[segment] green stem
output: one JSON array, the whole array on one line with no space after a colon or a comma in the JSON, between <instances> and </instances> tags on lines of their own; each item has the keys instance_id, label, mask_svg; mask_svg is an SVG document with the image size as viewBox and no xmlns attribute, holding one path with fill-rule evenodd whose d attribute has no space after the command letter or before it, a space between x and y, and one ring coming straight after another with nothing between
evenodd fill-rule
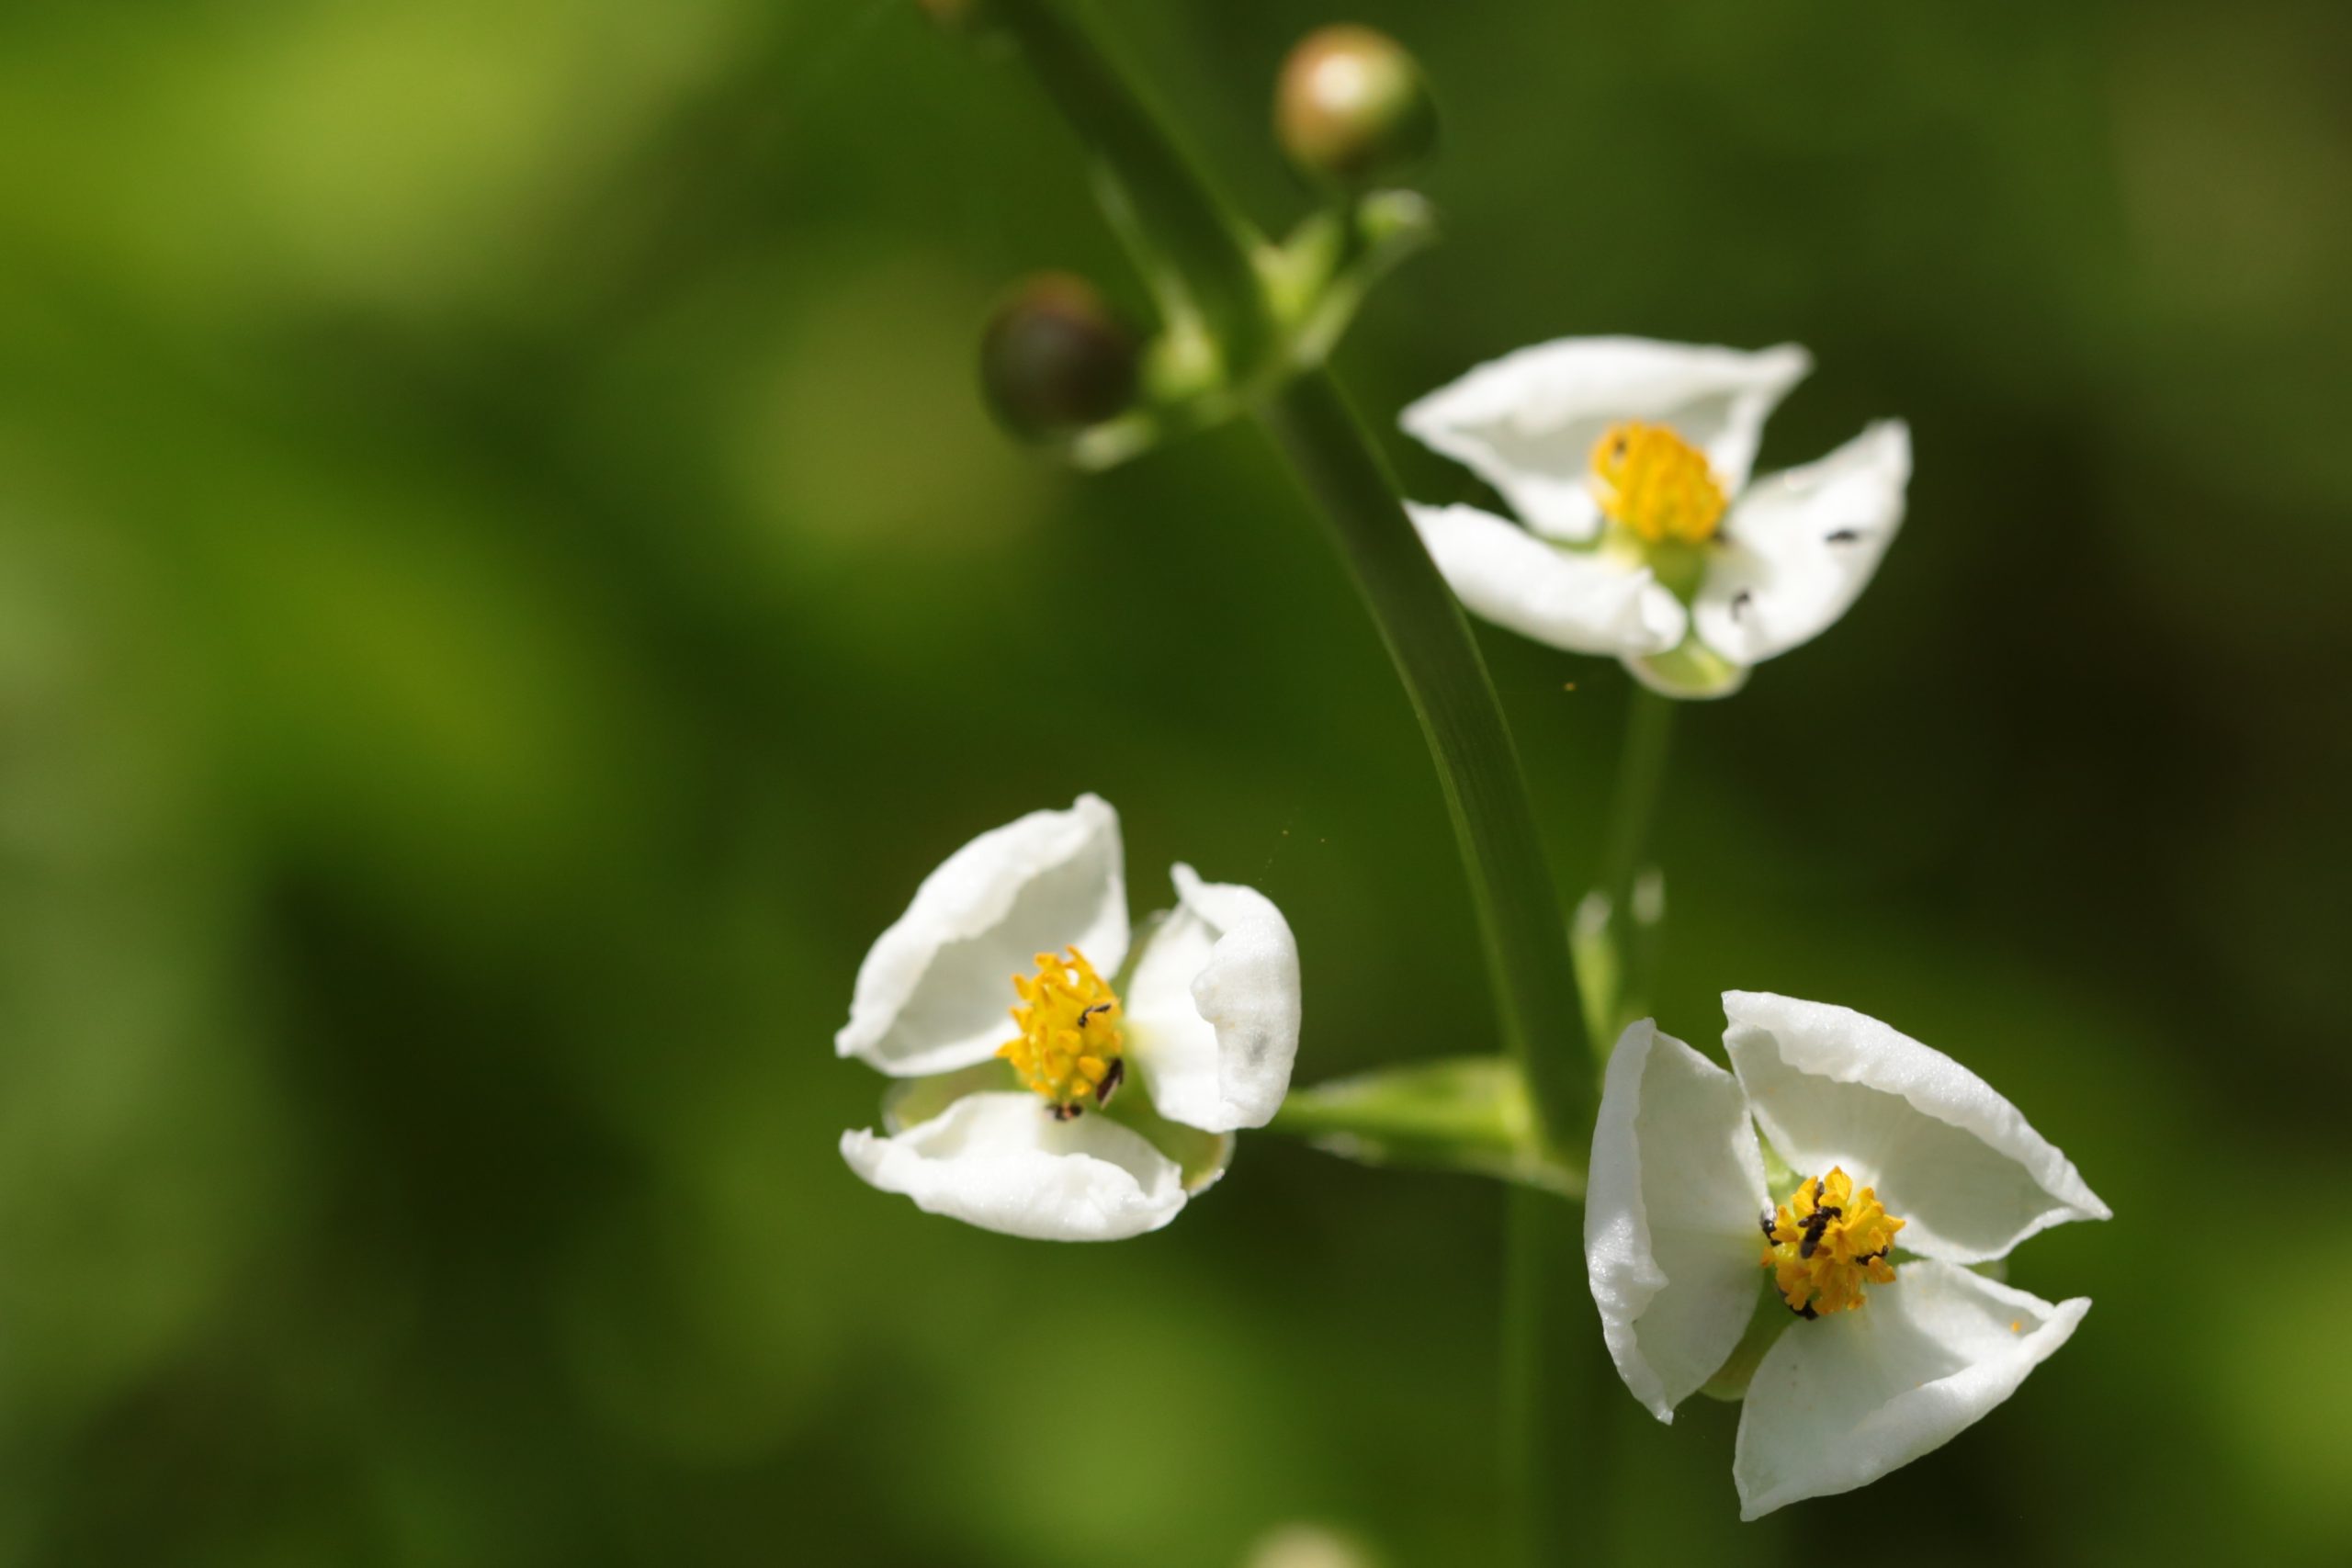
<instances>
[{"instance_id":1,"label":"green stem","mask_svg":"<svg viewBox=\"0 0 2352 1568\"><path fill-rule=\"evenodd\" d=\"M1646 857L1647 840L1664 775L1676 702L1635 682L1628 703L1626 734L1613 803L1603 847L1598 886L1616 911L1630 906L1633 886Z\"/></svg>"},{"instance_id":2,"label":"green stem","mask_svg":"<svg viewBox=\"0 0 2352 1568\"><path fill-rule=\"evenodd\" d=\"M1526 1074L1545 1145L1556 1149L1572 1139L1578 1171L1594 1097L1561 915L1516 756L1488 676L1467 626L1406 516L1390 479L1328 371L1304 372L1271 397L1261 414L1318 506L1374 615L1432 751L1470 880L1501 1010L1503 1038ZM1570 1503L1581 1500L1586 1522L1609 1498L1585 1483L1593 1462L1580 1427L1589 1413L1586 1382L1600 1339L1584 1286L1575 1208L1532 1189L1512 1188L1506 1254L1503 1477L1521 1561L1533 1568L1569 1561L1576 1533ZM1565 1337L1569 1323L1589 1329L1581 1345Z\"/></svg>"},{"instance_id":3,"label":"green stem","mask_svg":"<svg viewBox=\"0 0 2352 1568\"><path fill-rule=\"evenodd\" d=\"M1315 501L1382 634L1430 748L1464 858L1500 1007L1502 1039L1527 1073L1544 1137L1551 1144L1578 1154L1591 1123L1593 1087L1579 1043L1584 1033L1556 896L1519 765L1495 693L1466 622L1414 531L1389 477L1329 372L1304 372L1272 393L1260 413Z\"/></svg>"},{"instance_id":4,"label":"green stem","mask_svg":"<svg viewBox=\"0 0 2352 1568\"><path fill-rule=\"evenodd\" d=\"M1510 1522L1510 1560L1534 1568L1616 1561L1621 1545L1611 1538L1615 1513L1611 1404L1622 1398L1581 1264L1580 1208L1533 1188L1518 1187L1510 1190L1503 1330L1504 1488L1507 1517Z\"/></svg>"},{"instance_id":5,"label":"green stem","mask_svg":"<svg viewBox=\"0 0 2352 1568\"><path fill-rule=\"evenodd\" d=\"M1603 1061L1623 1026L1647 1012L1651 1002L1663 930L1663 912L1656 907L1657 894L1645 897L1639 884L1649 863L1648 842L1665 775L1676 702L1637 683L1628 701L1625 739L1595 888L1602 903L1602 924L1597 931L1580 931L1579 941L1601 941L1608 950L1601 966L1587 970L1605 978L1587 998L1590 1043Z\"/></svg>"},{"instance_id":6,"label":"green stem","mask_svg":"<svg viewBox=\"0 0 2352 1568\"><path fill-rule=\"evenodd\" d=\"M1080 130L1126 208L1118 216L1147 252L1144 270L1172 316L1197 310L1200 325L1222 352L1229 376L1253 367L1272 335L1251 256L1261 241L1227 204L1218 199L1125 77L1057 0L989 0L989 15L1020 46L1031 72L1065 118Z\"/></svg>"},{"instance_id":7,"label":"green stem","mask_svg":"<svg viewBox=\"0 0 2352 1568\"><path fill-rule=\"evenodd\" d=\"M1434 1057L1291 1089L1265 1130L1306 1139L1328 1153L1370 1165L1472 1172L1537 1186L1566 1198L1581 1197L1582 1173L1557 1162L1538 1143L1533 1108L1523 1071L1516 1061L1503 1056Z\"/></svg>"}]
</instances>

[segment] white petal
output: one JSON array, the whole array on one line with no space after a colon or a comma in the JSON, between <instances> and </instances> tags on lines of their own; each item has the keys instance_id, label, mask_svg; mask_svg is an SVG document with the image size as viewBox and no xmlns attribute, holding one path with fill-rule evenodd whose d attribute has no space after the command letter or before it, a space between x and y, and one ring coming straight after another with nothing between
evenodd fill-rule
<instances>
[{"instance_id":1,"label":"white petal","mask_svg":"<svg viewBox=\"0 0 2352 1568\"><path fill-rule=\"evenodd\" d=\"M1813 1322L1792 1324L1768 1352L1748 1388L1736 1439L1735 1472L1744 1518L1752 1520L1789 1503L1858 1488L1941 1446L2006 1400L2033 1369L2064 1344L2092 1303L2085 1297L2054 1305L1952 1265L1924 1260L1902 1264L1894 1283L1870 1288L1864 1307Z\"/></svg>"},{"instance_id":2,"label":"white petal","mask_svg":"<svg viewBox=\"0 0 2352 1568\"><path fill-rule=\"evenodd\" d=\"M1129 935L1117 815L1107 803L1088 794L1065 811L1039 811L978 836L926 877L905 913L876 941L860 967L848 1023L835 1036L838 1055L856 1055L894 1077L949 1072L985 1060L1013 1032L1007 1014L1015 998L1010 976L1034 971L1035 954L1074 945L1106 976L1124 961Z\"/></svg>"},{"instance_id":3,"label":"white petal","mask_svg":"<svg viewBox=\"0 0 2352 1568\"><path fill-rule=\"evenodd\" d=\"M1748 479L1765 418L1812 365L1806 351L1792 344L1754 353L1623 337L1569 338L1521 350L1485 365L1408 407L1399 418L1403 429L1433 449L1467 465L1502 493L1523 519L1540 533L1574 541L1591 537L1600 519L1587 484L1591 449L1611 424L1630 419L1666 423L1704 451L1727 492L1736 494Z\"/></svg>"},{"instance_id":4,"label":"white petal","mask_svg":"<svg viewBox=\"0 0 2352 1568\"><path fill-rule=\"evenodd\" d=\"M1865 587L1903 520L1911 458L1907 428L1900 422L1883 422L1815 464L1766 477L1735 501L1692 609L1702 639L1732 660L1749 665L1788 650L1817 636L1843 615Z\"/></svg>"},{"instance_id":5,"label":"white petal","mask_svg":"<svg viewBox=\"0 0 2352 1568\"><path fill-rule=\"evenodd\" d=\"M1872 1185L1888 1212L1907 1221L1897 1247L1964 1264L2002 1257L2020 1240L2048 1226L2074 1219L2107 1219L2110 1213L2059 1149L2041 1137L2009 1101L1950 1057L1852 1010L1759 993L1727 992L1725 1044L1758 1122L1781 1158L1802 1175L1817 1175L1840 1165L1859 1186Z\"/></svg>"},{"instance_id":6,"label":"white petal","mask_svg":"<svg viewBox=\"0 0 2352 1568\"><path fill-rule=\"evenodd\" d=\"M1646 567L1603 551L1569 551L1556 547L1500 518L1464 504L1435 508L1408 503L1408 510L1434 562L1467 609L1494 624L1568 651L1628 656L1661 652L1681 642L1688 620L1680 604Z\"/></svg>"},{"instance_id":7,"label":"white petal","mask_svg":"<svg viewBox=\"0 0 2352 1568\"><path fill-rule=\"evenodd\" d=\"M841 1137L842 1155L857 1175L879 1190L904 1194L923 1210L1007 1235L1043 1240L1114 1240L1158 1229L1173 1218L1187 1200L1178 1165L1129 1128L1095 1114L1057 1122L1037 1095L1013 1092L969 1094L933 1119L892 1137L854 1130Z\"/></svg>"},{"instance_id":8,"label":"white petal","mask_svg":"<svg viewBox=\"0 0 2352 1568\"><path fill-rule=\"evenodd\" d=\"M1585 1240L1590 1287L1600 1309L1608 1347L1629 1390L1663 1422L1722 1365L1744 1334L1761 1288L1759 1217L1767 1203L1761 1157L1737 1082L1690 1048L1643 1020L1624 1031L1609 1063L1594 1137L1586 1199Z\"/></svg>"},{"instance_id":9,"label":"white petal","mask_svg":"<svg viewBox=\"0 0 2352 1568\"><path fill-rule=\"evenodd\" d=\"M1148 939L1124 998L1127 1053L1162 1116L1213 1134L1265 1125L1287 1092L1300 1031L1301 996L1297 951L1288 923L1272 902L1247 886L1204 884L1190 867L1180 863L1171 871L1181 905Z\"/></svg>"}]
</instances>

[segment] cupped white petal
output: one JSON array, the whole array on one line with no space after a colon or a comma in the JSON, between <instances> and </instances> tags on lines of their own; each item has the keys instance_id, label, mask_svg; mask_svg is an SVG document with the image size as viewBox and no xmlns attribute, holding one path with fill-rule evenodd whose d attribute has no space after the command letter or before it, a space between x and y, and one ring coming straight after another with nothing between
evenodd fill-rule
<instances>
[{"instance_id":1,"label":"cupped white petal","mask_svg":"<svg viewBox=\"0 0 2352 1568\"><path fill-rule=\"evenodd\" d=\"M1555 537L1578 541L1591 537L1600 522L1588 480L1591 449L1611 425L1627 419L1666 423L1704 452L1727 492L1736 493L1747 479L1767 415L1812 367L1809 355L1794 344L1752 352L1625 337L1566 338L1521 350L1485 365L1409 405L1399 418L1404 430L1433 449L1471 468L1503 495L1532 528Z\"/></svg>"},{"instance_id":2,"label":"cupped white petal","mask_svg":"<svg viewBox=\"0 0 2352 1568\"><path fill-rule=\"evenodd\" d=\"M1871 1288L1864 1307L1812 1322L1792 1324L1765 1356L1747 1390L1736 1439L1735 1475L1744 1518L1752 1520L1792 1502L1858 1488L1939 1448L2009 1397L2034 1368L2063 1346L2091 1306L2087 1297L2053 1304L1951 1264L1921 1259L1903 1264L1894 1283Z\"/></svg>"},{"instance_id":3,"label":"cupped white petal","mask_svg":"<svg viewBox=\"0 0 2352 1568\"><path fill-rule=\"evenodd\" d=\"M2111 1215L2063 1153L2036 1132L2011 1103L1952 1058L1852 1010L1762 993L1727 992L1725 1045L1758 1122L1781 1157L1803 1176L1841 1166L1859 1186L1873 1186L1888 1212L1907 1220L1897 1247L1962 1264L1999 1258L2023 1238L2057 1223Z\"/></svg>"},{"instance_id":4,"label":"cupped white petal","mask_svg":"<svg viewBox=\"0 0 2352 1568\"><path fill-rule=\"evenodd\" d=\"M1035 954L1075 945L1102 973L1110 974L1125 960L1129 936L1118 818L1108 803L1086 794L1067 811L1042 810L982 834L959 850L923 881L906 912L876 939L858 971L849 1021L835 1036L838 1055L855 1055L893 1076L920 1076L951 1071L986 1060L1012 1032L1006 1015L1015 998L1009 978L1034 970Z\"/></svg>"},{"instance_id":5,"label":"cupped white petal","mask_svg":"<svg viewBox=\"0 0 2352 1568\"><path fill-rule=\"evenodd\" d=\"M1666 651L1683 640L1687 615L1670 592L1657 581L1647 566L1603 550L1572 551L1556 547L1504 520L1464 504L1438 508L1408 504L1408 511L1434 562L1462 603L1475 614L1497 625L1568 651L1632 657Z\"/></svg>"},{"instance_id":6,"label":"cupped white petal","mask_svg":"<svg viewBox=\"0 0 2352 1568\"><path fill-rule=\"evenodd\" d=\"M1760 1154L1737 1082L1696 1052L1644 1020L1627 1028L1610 1060L1594 1138L1586 1194L1585 1241L1590 1288L1600 1312L1607 1346L1628 1389L1663 1422L1724 1363L1740 1340L1760 1292L1760 1216L1767 1204Z\"/></svg>"},{"instance_id":7,"label":"cupped white petal","mask_svg":"<svg viewBox=\"0 0 2352 1568\"><path fill-rule=\"evenodd\" d=\"M842 1156L860 1178L882 1190L907 1195L922 1209L1002 1234L1040 1240L1090 1241L1120 1239L1158 1229L1172 1219L1187 1201L1183 1177L1177 1164L1132 1130L1097 1114L1057 1122L1041 1098L1024 1091L968 1094L938 1116L892 1137L852 1130L840 1140Z\"/></svg>"},{"instance_id":8,"label":"cupped white petal","mask_svg":"<svg viewBox=\"0 0 2352 1568\"><path fill-rule=\"evenodd\" d=\"M1180 904L1148 938L1123 1000L1127 1058L1140 1073L1157 1109L1165 1117L1213 1134L1263 1125L1272 1118L1288 1089L1301 1024L1300 974L1295 942L1287 922L1272 901L1250 886L1205 883L1186 864L1171 871Z\"/></svg>"},{"instance_id":9,"label":"cupped white petal","mask_svg":"<svg viewBox=\"0 0 2352 1568\"><path fill-rule=\"evenodd\" d=\"M1750 665L1809 641L1840 618L1866 586L1903 521L1911 456L1907 426L1895 421L1874 423L1851 441L1814 464L1762 478L1735 501L1691 607L1695 628L1707 644L1735 662Z\"/></svg>"}]
</instances>

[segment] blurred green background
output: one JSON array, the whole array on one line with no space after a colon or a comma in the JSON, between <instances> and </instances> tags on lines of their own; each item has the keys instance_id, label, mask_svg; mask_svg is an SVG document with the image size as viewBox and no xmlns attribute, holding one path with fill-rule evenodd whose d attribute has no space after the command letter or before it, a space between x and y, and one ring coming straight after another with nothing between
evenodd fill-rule
<instances>
[{"instance_id":1,"label":"blurred green background","mask_svg":"<svg viewBox=\"0 0 2352 1568\"><path fill-rule=\"evenodd\" d=\"M1239 426L1097 480L1066 476L999 438L974 395L973 342L995 291L1029 267L1078 266L1135 302L1068 141L1015 71L933 32L905 0L14 0L0 10L0 1562L55 1564L1227 1564L1295 1520L1339 1527L1391 1566L1492 1560L1500 1191L1476 1181L1360 1170L1264 1135L1173 1229L1116 1247L1023 1245L928 1217L852 1179L833 1140L874 1118L880 1079L831 1053L858 958L936 860L978 829L1092 788L1120 806L1144 908L1176 857L1280 900L1306 954L1305 1080L1491 1041L1470 914L1430 768L1368 623L1261 439ZM1306 28L1344 17L1389 28L1420 52L1443 99L1447 149L1426 176L1449 243L1391 281L1340 357L1374 420L1482 358L1565 333L1812 346L1820 367L1769 430L1765 467L1810 459L1880 414L1908 417L1918 450L1909 528L1848 621L1682 724L1659 838L1676 914L1664 1023L1708 1041L1727 986L1847 1002L1966 1058L2069 1151L2120 1218L2036 1238L2011 1279L2099 1303L2075 1342L1990 1420L1872 1491L1736 1527L1729 1408L1700 1404L1668 1430L1617 1400L1624 1531L1594 1562L1849 1551L1945 1562L2344 1562L2352 1556L2352 1154L2345 1137L2352 469L2350 13L2340 3L1890 6L1119 0L1112 31L1261 222L1305 209L1262 130L1274 66ZM1567 887L1587 880L1626 683L1613 667L1485 636ZM1387 437L1418 495L1467 497L1467 477Z\"/></svg>"}]
</instances>

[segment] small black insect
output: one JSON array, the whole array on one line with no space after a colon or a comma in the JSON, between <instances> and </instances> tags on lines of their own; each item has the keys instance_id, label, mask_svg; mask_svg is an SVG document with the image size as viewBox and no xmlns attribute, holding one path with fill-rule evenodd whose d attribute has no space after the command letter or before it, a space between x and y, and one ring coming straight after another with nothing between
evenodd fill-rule
<instances>
[{"instance_id":1,"label":"small black insect","mask_svg":"<svg viewBox=\"0 0 2352 1568\"><path fill-rule=\"evenodd\" d=\"M1845 1213L1835 1203L1823 1203L1820 1200L1820 1179L1814 1182L1814 1213L1804 1216L1804 1245L1796 1249L1798 1258L1810 1258L1820 1244L1820 1233L1830 1228L1830 1222Z\"/></svg>"},{"instance_id":2,"label":"small black insect","mask_svg":"<svg viewBox=\"0 0 2352 1568\"><path fill-rule=\"evenodd\" d=\"M1113 1058L1104 1077L1095 1089L1094 1097L1098 1106L1107 1106L1113 1095L1124 1081L1125 1070L1124 1058Z\"/></svg>"},{"instance_id":3,"label":"small black insect","mask_svg":"<svg viewBox=\"0 0 2352 1568\"><path fill-rule=\"evenodd\" d=\"M1826 536L1826 542L1831 545L1838 546L1849 545L1859 542L1861 536L1860 532L1853 528L1840 528Z\"/></svg>"},{"instance_id":4,"label":"small black insect","mask_svg":"<svg viewBox=\"0 0 2352 1568\"><path fill-rule=\"evenodd\" d=\"M1050 1114L1056 1122L1067 1122L1075 1120L1084 1113L1084 1106L1074 1102L1055 1103L1050 1109Z\"/></svg>"},{"instance_id":5,"label":"small black insect","mask_svg":"<svg viewBox=\"0 0 2352 1568\"><path fill-rule=\"evenodd\" d=\"M1108 1012L1114 1004L1107 1002L1092 1004L1081 1011L1077 1021L1077 1027L1082 1030L1091 1017L1098 1013Z\"/></svg>"},{"instance_id":6,"label":"small black insect","mask_svg":"<svg viewBox=\"0 0 2352 1568\"><path fill-rule=\"evenodd\" d=\"M1765 1210L1760 1216L1760 1225L1763 1233L1768 1239L1775 1239L1775 1233L1777 1226L1776 1213L1770 1210Z\"/></svg>"}]
</instances>

